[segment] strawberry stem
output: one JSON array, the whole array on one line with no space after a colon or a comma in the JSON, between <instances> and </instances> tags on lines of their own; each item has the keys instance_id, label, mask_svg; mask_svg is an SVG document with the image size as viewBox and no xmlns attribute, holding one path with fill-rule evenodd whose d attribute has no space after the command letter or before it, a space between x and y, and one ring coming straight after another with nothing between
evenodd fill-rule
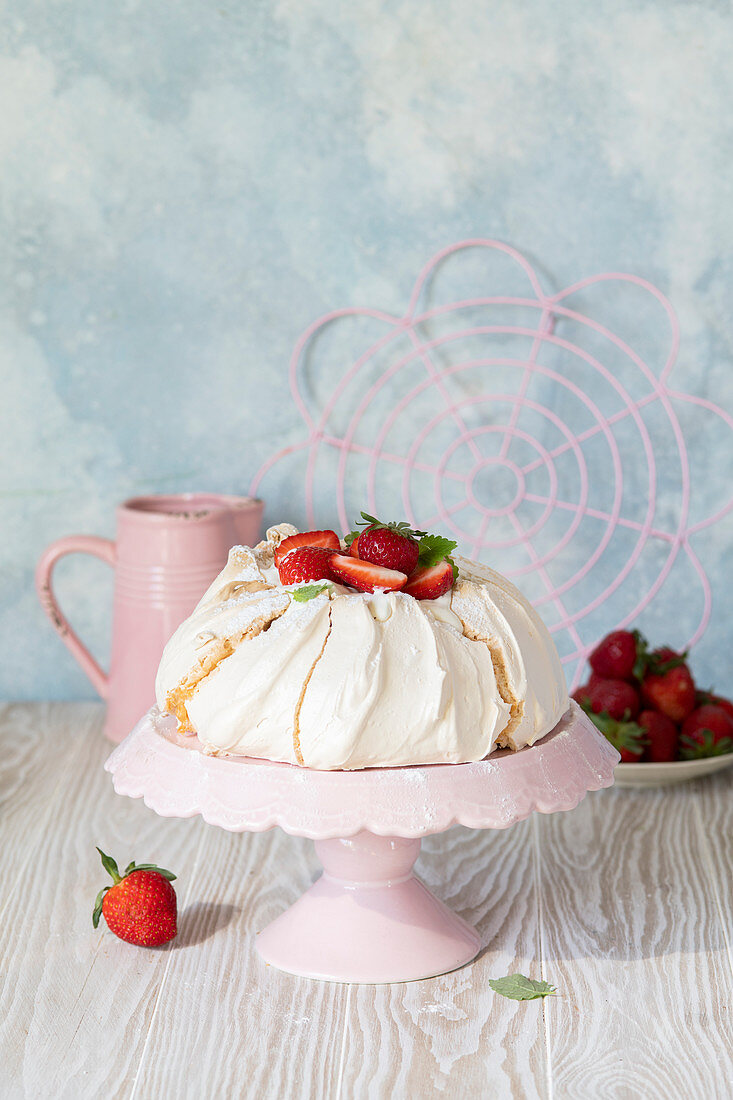
<instances>
[{"instance_id":1,"label":"strawberry stem","mask_svg":"<svg viewBox=\"0 0 733 1100\"><path fill-rule=\"evenodd\" d=\"M412 529L406 521L396 521L385 523L376 518L362 511L361 513L362 519L356 523L355 527L364 527L372 529L388 529L403 537L416 540L425 536L426 532ZM358 536L359 532L354 531L347 535L345 540L348 546Z\"/></svg>"}]
</instances>

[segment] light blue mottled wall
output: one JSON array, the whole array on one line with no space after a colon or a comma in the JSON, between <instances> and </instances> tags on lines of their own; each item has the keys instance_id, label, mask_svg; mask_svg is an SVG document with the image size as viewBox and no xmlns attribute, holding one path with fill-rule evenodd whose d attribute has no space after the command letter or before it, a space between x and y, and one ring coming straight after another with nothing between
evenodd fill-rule
<instances>
[{"instance_id":1,"label":"light blue mottled wall","mask_svg":"<svg viewBox=\"0 0 733 1100\"><path fill-rule=\"evenodd\" d=\"M31 587L33 562L50 539L73 531L112 534L112 505L129 494L192 488L245 491L254 471L276 446L302 438L302 426L287 389L286 367L293 342L308 322L332 307L363 303L401 312L419 266L441 246L474 234L508 240L535 258L550 291L598 271L621 268L650 278L671 298L680 317L683 343L673 385L733 408L731 365L733 15L728 4L711 2L477 3L472 0L379 2L180 3L9 0L0 31L0 147L2 426L2 694L16 698L89 696L90 687L41 614ZM712 581L713 621L694 662L701 678L730 688L731 520L694 541ZM91 646L105 654L111 585L105 566L79 559L59 568L59 591ZM684 422L699 466L703 514L731 490L731 446L694 409ZM676 637L686 592L683 579L648 623ZM287 502L287 485L275 479L268 491L268 518L302 518L302 498ZM662 479L660 514L674 514L678 500ZM323 519L334 519L332 499L321 500Z\"/></svg>"}]
</instances>

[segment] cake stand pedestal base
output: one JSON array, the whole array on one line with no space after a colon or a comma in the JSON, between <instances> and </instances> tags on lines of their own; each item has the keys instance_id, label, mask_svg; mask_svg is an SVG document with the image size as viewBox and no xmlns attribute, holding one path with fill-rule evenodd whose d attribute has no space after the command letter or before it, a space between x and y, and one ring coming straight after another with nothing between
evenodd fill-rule
<instances>
[{"instance_id":1,"label":"cake stand pedestal base","mask_svg":"<svg viewBox=\"0 0 733 1100\"><path fill-rule=\"evenodd\" d=\"M420 851L420 839L384 837L363 830L351 838L315 840L315 849L324 869L323 874L299 900L275 920L257 937L257 950L265 962L297 975L331 981L371 983L398 982L429 978L455 969L473 960L482 945L478 932L437 899L411 871Z\"/></svg>"}]
</instances>

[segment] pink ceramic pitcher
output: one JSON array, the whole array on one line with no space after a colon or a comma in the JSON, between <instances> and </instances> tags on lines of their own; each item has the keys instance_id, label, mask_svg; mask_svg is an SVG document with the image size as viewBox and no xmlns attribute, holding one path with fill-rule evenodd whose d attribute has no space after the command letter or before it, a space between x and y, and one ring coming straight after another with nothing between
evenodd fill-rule
<instances>
[{"instance_id":1,"label":"pink ceramic pitcher","mask_svg":"<svg viewBox=\"0 0 733 1100\"><path fill-rule=\"evenodd\" d=\"M261 500L213 494L182 494L131 498L117 508L117 541L91 536L71 536L54 541L41 556L36 572L36 585L42 605L61 638L108 705L104 732L115 743L123 739L154 701L154 680L164 645L177 627L191 612L207 587L225 564L230 546L237 543L252 545L259 539L263 507ZM59 607L52 588L52 570L59 558L73 552L90 553L115 567L112 647L109 673L105 673L74 632Z\"/></svg>"}]
</instances>

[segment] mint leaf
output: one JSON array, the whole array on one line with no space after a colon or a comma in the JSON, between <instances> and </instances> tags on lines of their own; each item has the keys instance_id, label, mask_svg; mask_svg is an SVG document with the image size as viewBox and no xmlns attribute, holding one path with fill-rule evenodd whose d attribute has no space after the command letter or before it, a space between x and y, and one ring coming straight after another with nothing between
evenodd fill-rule
<instances>
[{"instance_id":1,"label":"mint leaf","mask_svg":"<svg viewBox=\"0 0 733 1100\"><path fill-rule=\"evenodd\" d=\"M307 602L317 596L330 587L328 582L320 585L309 585L291 591L292 598L298 602Z\"/></svg>"},{"instance_id":2,"label":"mint leaf","mask_svg":"<svg viewBox=\"0 0 733 1100\"><path fill-rule=\"evenodd\" d=\"M536 981L519 974L513 974L499 979L489 980L488 984L496 992L509 999L518 1000L528 1000L540 998L557 993L555 987L544 981Z\"/></svg>"},{"instance_id":3,"label":"mint leaf","mask_svg":"<svg viewBox=\"0 0 733 1100\"><path fill-rule=\"evenodd\" d=\"M432 567L437 565L451 554L457 547L457 542L448 539L438 535L424 535L420 540L419 545L420 549L418 563L419 567Z\"/></svg>"}]
</instances>

